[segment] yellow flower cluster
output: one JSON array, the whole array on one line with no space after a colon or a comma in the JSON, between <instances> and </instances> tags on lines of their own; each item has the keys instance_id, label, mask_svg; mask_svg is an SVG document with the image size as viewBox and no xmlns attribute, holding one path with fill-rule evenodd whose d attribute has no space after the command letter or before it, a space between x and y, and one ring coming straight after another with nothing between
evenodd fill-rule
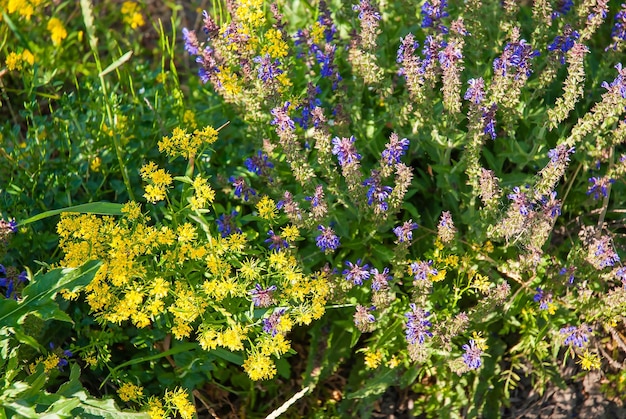
<instances>
[{"instance_id":1,"label":"yellow flower cluster","mask_svg":"<svg viewBox=\"0 0 626 419\"><path fill-rule=\"evenodd\" d=\"M201 130L195 130L193 134L179 127L175 127L170 137L165 136L159 141L158 146L160 152L165 152L168 156L175 157L181 156L189 160L196 155L201 147L214 143L217 139L217 132L212 126L207 126Z\"/></svg>"},{"instance_id":2,"label":"yellow flower cluster","mask_svg":"<svg viewBox=\"0 0 626 419\"><path fill-rule=\"evenodd\" d=\"M183 115L183 123L190 127L190 128L195 129L197 125L195 114L192 110L186 109Z\"/></svg>"},{"instance_id":3,"label":"yellow flower cluster","mask_svg":"<svg viewBox=\"0 0 626 419\"><path fill-rule=\"evenodd\" d=\"M472 339L474 340L476 347L483 351L487 351L488 350L487 339L482 336L482 332L475 332L475 330L472 334Z\"/></svg>"},{"instance_id":4,"label":"yellow flower cluster","mask_svg":"<svg viewBox=\"0 0 626 419\"><path fill-rule=\"evenodd\" d=\"M219 70L216 75L218 79L222 92L221 92L226 100L231 101L235 100L237 96L242 93L242 87L237 75L228 68L224 66L218 66Z\"/></svg>"},{"instance_id":5,"label":"yellow flower cluster","mask_svg":"<svg viewBox=\"0 0 626 419\"><path fill-rule=\"evenodd\" d=\"M55 353L51 353L43 362L44 366L44 371L47 373L51 371L57 367L60 360L59 356Z\"/></svg>"},{"instance_id":6,"label":"yellow flower cluster","mask_svg":"<svg viewBox=\"0 0 626 419\"><path fill-rule=\"evenodd\" d=\"M270 222L274 222L277 217L278 213L276 206L275 201L267 196L263 196L257 205L257 208L259 216L260 217Z\"/></svg>"},{"instance_id":7,"label":"yellow flower cluster","mask_svg":"<svg viewBox=\"0 0 626 419\"><path fill-rule=\"evenodd\" d=\"M151 398L147 404L147 409L146 413L148 414L151 419L163 419L167 417L166 412L161 401L157 398Z\"/></svg>"},{"instance_id":8,"label":"yellow flower cluster","mask_svg":"<svg viewBox=\"0 0 626 419\"><path fill-rule=\"evenodd\" d=\"M283 355L288 352L291 347L291 342L285 338L283 334L279 333L274 336L270 334L265 334L259 337L256 341L256 347L262 354L267 355L273 355L279 357Z\"/></svg>"},{"instance_id":9,"label":"yellow flower cluster","mask_svg":"<svg viewBox=\"0 0 626 419\"><path fill-rule=\"evenodd\" d=\"M276 374L276 369L274 361L267 355L260 353L252 353L244 362L243 367L250 378L255 381L260 380L273 378Z\"/></svg>"},{"instance_id":10,"label":"yellow flower cluster","mask_svg":"<svg viewBox=\"0 0 626 419\"><path fill-rule=\"evenodd\" d=\"M601 359L598 354L590 353L587 349L583 354L579 355L579 360L576 362L581 365L582 369L587 371L600 369L601 365Z\"/></svg>"},{"instance_id":11,"label":"yellow flower cluster","mask_svg":"<svg viewBox=\"0 0 626 419\"><path fill-rule=\"evenodd\" d=\"M189 396L186 390L181 388L179 388L172 391L166 390L164 397L166 404L177 411L181 418L185 419L189 419L193 418L196 411L195 407L191 401L189 400Z\"/></svg>"},{"instance_id":12,"label":"yellow flower cluster","mask_svg":"<svg viewBox=\"0 0 626 419\"><path fill-rule=\"evenodd\" d=\"M117 223L110 217L98 217L91 215L62 214L57 229L60 239L60 246L65 254L61 266L76 267L91 259L101 259L103 264L90 284L85 287L86 299L95 316L117 324L130 319L138 327L147 327L150 323L150 319L164 310L163 299L168 295L169 283L154 272L149 273L141 258L150 257L159 248L176 246L176 233L167 227L158 228L140 223L131 226L126 218ZM135 216L140 210L138 206L128 204L124 207ZM180 250L181 246L177 245L175 250Z\"/></svg>"},{"instance_id":13,"label":"yellow flower cluster","mask_svg":"<svg viewBox=\"0 0 626 419\"><path fill-rule=\"evenodd\" d=\"M432 282L438 282L444 280L447 273L448 272L444 269L438 269L437 274L432 276L430 278Z\"/></svg>"},{"instance_id":14,"label":"yellow flower cluster","mask_svg":"<svg viewBox=\"0 0 626 419\"><path fill-rule=\"evenodd\" d=\"M23 51L18 53L14 52L9 53L7 57L5 62L7 70L11 71L15 70L19 71L23 69L23 63L26 63L32 66L34 63L34 57L32 53L28 50Z\"/></svg>"},{"instance_id":15,"label":"yellow flower cluster","mask_svg":"<svg viewBox=\"0 0 626 419\"><path fill-rule=\"evenodd\" d=\"M300 237L299 234L299 230L296 226L292 225L291 225L284 227L281 232L281 235L287 242L292 243L296 241Z\"/></svg>"},{"instance_id":16,"label":"yellow flower cluster","mask_svg":"<svg viewBox=\"0 0 626 419\"><path fill-rule=\"evenodd\" d=\"M316 21L313 25L311 29L310 34L312 41L314 44L321 45L325 38L324 37L324 31L325 29L323 25L318 21Z\"/></svg>"},{"instance_id":17,"label":"yellow flower cluster","mask_svg":"<svg viewBox=\"0 0 626 419\"><path fill-rule=\"evenodd\" d=\"M143 394L143 387L135 385L131 383L125 382L118 388L117 392L119 396L122 401L127 402L132 400L137 401L142 398Z\"/></svg>"},{"instance_id":18,"label":"yellow flower cluster","mask_svg":"<svg viewBox=\"0 0 626 419\"><path fill-rule=\"evenodd\" d=\"M178 282L174 293L176 296L174 303L169 307L169 311L174 317L174 325L172 328L172 332L177 339L181 339L185 337L189 337L192 330L191 324L205 311L208 305L207 301L203 299L192 291L184 286L181 282Z\"/></svg>"},{"instance_id":19,"label":"yellow flower cluster","mask_svg":"<svg viewBox=\"0 0 626 419\"><path fill-rule=\"evenodd\" d=\"M262 26L265 22L265 16L263 10L263 0L241 0L237 2L237 7L235 11L235 15L238 21L245 25L250 30Z\"/></svg>"},{"instance_id":20,"label":"yellow flower cluster","mask_svg":"<svg viewBox=\"0 0 626 419\"><path fill-rule=\"evenodd\" d=\"M6 10L9 14L18 13L19 15L29 21L34 13L34 10L38 8L43 2L43 0L9 0L6 6Z\"/></svg>"},{"instance_id":21,"label":"yellow flower cluster","mask_svg":"<svg viewBox=\"0 0 626 419\"><path fill-rule=\"evenodd\" d=\"M122 207L122 218L81 214L63 214L57 226L63 258L61 266L76 267L91 259L100 259L102 264L92 281L81 290L98 322L121 324L127 321L140 328L151 326L157 317L165 318L161 326L167 324L175 338L182 339L194 336L203 349L210 350L220 347L230 351L246 351L249 355L243 367L254 380L272 378L276 373L273 357L280 357L290 350L290 342L284 336L297 324L308 324L322 316L332 291L327 273L305 274L295 255L295 246L285 251L261 253L249 251L245 234L236 233L226 237L212 236L202 221L184 207L163 218L164 225L150 225L150 218L143 215L141 205L130 201ZM276 291L275 306L287 308L275 326L276 334L263 333L259 320L239 315L252 304L253 296L250 292L258 286L269 287ZM146 163L141 170L141 178L148 183L145 197L152 202L164 199L174 177L153 163ZM150 415L155 418L176 411L184 417L195 412L186 395L177 390L166 394L164 402L154 399L148 402ZM216 194L204 178L199 176L182 179L193 187L194 195L190 198L191 210L202 209L213 202ZM272 222L279 219L275 202L265 195L257 206L259 217ZM295 225L274 226L289 243L300 240L300 232ZM120 398L131 400L139 394L138 389L125 385L120 388ZM214 141L217 133L208 128L201 132L196 131L192 136L202 138L203 143ZM172 137L187 136L184 130L175 130ZM77 297L66 290L66 296Z\"/></svg>"},{"instance_id":22,"label":"yellow flower cluster","mask_svg":"<svg viewBox=\"0 0 626 419\"><path fill-rule=\"evenodd\" d=\"M287 56L289 52L289 48L287 44L283 39L281 31L277 29L271 28L265 33L265 43L261 52L261 55L269 54L273 58L283 58Z\"/></svg>"},{"instance_id":23,"label":"yellow flower cluster","mask_svg":"<svg viewBox=\"0 0 626 419\"><path fill-rule=\"evenodd\" d=\"M124 204L121 210L121 212L125 215L128 220L138 220L141 215L141 207L139 203L132 201L127 202L129 203Z\"/></svg>"},{"instance_id":24,"label":"yellow flower cluster","mask_svg":"<svg viewBox=\"0 0 626 419\"><path fill-rule=\"evenodd\" d=\"M490 286L491 284L489 278L489 277L476 272L472 279L472 284L471 282L472 287L480 291L481 293L486 295L489 291Z\"/></svg>"},{"instance_id":25,"label":"yellow flower cluster","mask_svg":"<svg viewBox=\"0 0 626 419\"><path fill-rule=\"evenodd\" d=\"M56 17L52 17L47 25L47 30L50 32L52 41L55 46L58 46L68 35L66 30L62 22Z\"/></svg>"},{"instance_id":26,"label":"yellow flower cluster","mask_svg":"<svg viewBox=\"0 0 626 419\"><path fill-rule=\"evenodd\" d=\"M198 175L194 180L192 185L195 192L193 197L190 198L191 209L194 211L204 208L206 208L207 204L211 204L214 200L215 196L215 191L212 189L207 180Z\"/></svg>"},{"instance_id":27,"label":"yellow flower cluster","mask_svg":"<svg viewBox=\"0 0 626 419\"><path fill-rule=\"evenodd\" d=\"M126 1L122 4L121 11L123 17L123 21L133 29L146 25L143 16L139 10L139 4L135 2L131 1Z\"/></svg>"},{"instance_id":28,"label":"yellow flower cluster","mask_svg":"<svg viewBox=\"0 0 626 419\"><path fill-rule=\"evenodd\" d=\"M158 169L157 165L153 162L150 162L142 166L140 173L143 180L150 183L145 187L145 192L144 196L148 202L155 203L165 199L168 187L172 184L173 181L172 176L163 169Z\"/></svg>"},{"instance_id":29,"label":"yellow flower cluster","mask_svg":"<svg viewBox=\"0 0 626 419\"><path fill-rule=\"evenodd\" d=\"M373 351L369 349L366 352L364 360L365 365L367 369L376 369L381 363L383 359L383 356L382 351L379 350Z\"/></svg>"}]
</instances>

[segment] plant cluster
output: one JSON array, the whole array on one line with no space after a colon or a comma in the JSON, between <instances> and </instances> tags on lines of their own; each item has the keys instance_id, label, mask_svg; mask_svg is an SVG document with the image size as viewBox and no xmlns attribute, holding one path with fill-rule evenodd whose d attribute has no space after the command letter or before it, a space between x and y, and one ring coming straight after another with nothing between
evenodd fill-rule
<instances>
[{"instance_id":1,"label":"plant cluster","mask_svg":"<svg viewBox=\"0 0 626 419\"><path fill-rule=\"evenodd\" d=\"M132 72L145 70L138 41L123 55L122 40L109 39L108 54L118 58L105 70L90 1L83 0L78 10L87 35L68 33L62 20L48 19L47 28L53 46L75 39L91 51L96 69L58 58L63 77L86 78L101 97L61 84L52 86L50 115L37 115L42 103L38 72L42 49L1 45L6 72L22 75L23 111L1 127L12 192L0 209L0 244L12 263L34 260L25 248L37 225L57 214L58 256L36 274L0 264L0 288L8 304L0 308L0 326L10 332L1 341L6 375L0 398L10 410L26 416L42 412L117 411L113 404L90 395L83 387L95 386L99 397L113 391L123 407L154 417L192 417L203 408L212 413L223 394L247 394L233 414L282 413L302 397L303 415L370 415L375 402L392 386L409 389L417 396L413 414L439 415L443 405L463 416L499 417L510 405L510 394L525 376L540 393L549 382L563 380L559 365L573 358L581 372L600 369L615 374L605 393L619 392L626 343L621 339L626 309L626 267L622 266L626 121L626 72L619 60L626 38L626 7L603 0L514 2L426 0L422 3L361 1L348 7L340 2L268 3L258 0L219 2L198 17L198 30L184 28L178 45L160 28L161 67L135 81ZM9 0L3 17L12 35L20 35L46 4ZM51 191L19 174L18 166L47 177L50 159L84 170L57 176ZM139 4L126 2L119 13L128 34L146 24ZM94 101L94 110L69 125L62 116L75 114L80 101ZM341 401L324 394L322 383L341 375ZM19 187L28 184L42 212L28 219L28 202ZM61 337L41 343L62 320L70 325ZM287 402L282 406L263 397L259 387ZM51 392L69 364L71 371L66 383ZM188 59L188 81L175 67ZM20 399L40 406L20 412ZM75 189L61 189L74 175ZM63 143L64 134L82 139ZM104 78L115 71L115 84ZM103 185L116 182L113 192Z\"/></svg>"}]
</instances>

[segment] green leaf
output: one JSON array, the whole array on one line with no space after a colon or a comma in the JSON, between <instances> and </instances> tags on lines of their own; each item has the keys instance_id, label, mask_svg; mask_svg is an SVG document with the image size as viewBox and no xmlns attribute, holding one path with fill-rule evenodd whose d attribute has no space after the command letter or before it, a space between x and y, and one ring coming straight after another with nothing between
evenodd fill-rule
<instances>
[{"instance_id":1,"label":"green leaf","mask_svg":"<svg viewBox=\"0 0 626 419\"><path fill-rule=\"evenodd\" d=\"M54 319L71 322L70 318L58 306L54 299L55 295L62 289L72 290L87 285L91 281L101 265L101 261L90 261L79 268L56 269L43 275L36 275L28 286L22 292L23 300L19 302L12 300L5 300L0 307L0 328L9 327L18 328L28 314L33 314L45 319Z\"/></svg>"},{"instance_id":2,"label":"green leaf","mask_svg":"<svg viewBox=\"0 0 626 419\"><path fill-rule=\"evenodd\" d=\"M396 374L394 370L387 369L387 371L374 375L372 378L365 381L366 385L358 390L350 393L346 394L346 398L351 399L359 399L383 394L387 388L394 384L396 380Z\"/></svg>"},{"instance_id":3,"label":"green leaf","mask_svg":"<svg viewBox=\"0 0 626 419\"><path fill-rule=\"evenodd\" d=\"M25 225L46 218L66 212L75 213L89 213L103 215L122 215L121 209L123 205L121 204L105 202L93 202L95 203L90 203L73 206L60 209L47 211L36 215L22 221L17 225L20 226Z\"/></svg>"},{"instance_id":4,"label":"green leaf","mask_svg":"<svg viewBox=\"0 0 626 419\"><path fill-rule=\"evenodd\" d=\"M234 364L238 365L242 365L244 361L243 357L242 356L226 350L222 348L218 348L211 350L211 352L210 353Z\"/></svg>"},{"instance_id":5,"label":"green leaf","mask_svg":"<svg viewBox=\"0 0 626 419\"><path fill-rule=\"evenodd\" d=\"M80 393L76 395L84 402L72 412L75 416L73 417L79 417L84 419L88 418L117 419L140 419L149 418L150 416L146 413L124 412L119 410L112 399L99 400L88 396L82 391L82 398Z\"/></svg>"},{"instance_id":6,"label":"green leaf","mask_svg":"<svg viewBox=\"0 0 626 419\"><path fill-rule=\"evenodd\" d=\"M78 393L84 390L79 380L80 372L80 368L78 364L72 362L70 373L70 379L59 387L57 394L66 397L73 397Z\"/></svg>"},{"instance_id":7,"label":"green leaf","mask_svg":"<svg viewBox=\"0 0 626 419\"><path fill-rule=\"evenodd\" d=\"M74 398L66 399L68 398L60 398L60 399L51 404L49 408L45 411L46 415L42 418L53 417L74 417L72 411L81 404L80 399Z\"/></svg>"},{"instance_id":8,"label":"green leaf","mask_svg":"<svg viewBox=\"0 0 626 419\"><path fill-rule=\"evenodd\" d=\"M133 53L132 51L129 51L116 60L106 68L99 74L99 77L102 77L111 72L115 70L130 59Z\"/></svg>"}]
</instances>

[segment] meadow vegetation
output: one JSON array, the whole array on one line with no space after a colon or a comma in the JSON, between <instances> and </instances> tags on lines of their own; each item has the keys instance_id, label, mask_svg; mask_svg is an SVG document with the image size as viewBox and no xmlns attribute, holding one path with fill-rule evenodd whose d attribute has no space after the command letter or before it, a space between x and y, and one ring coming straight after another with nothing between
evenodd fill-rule
<instances>
[{"instance_id":1,"label":"meadow vegetation","mask_svg":"<svg viewBox=\"0 0 626 419\"><path fill-rule=\"evenodd\" d=\"M581 380L589 371L602 370L607 398L624 390L626 271L619 256L625 254L626 172L626 71L621 62L626 41L626 6L610 0L509 0L343 1L218 0L191 8L166 2L165 13L150 2L105 2L54 0L0 0L0 417L279 417L369 417L380 410L380 400L392 391L410 392L413 416L430 417L490 417L506 415L513 390L525 379L540 393L550 383ZM563 364L576 363L576 376L563 376Z\"/></svg>"}]
</instances>

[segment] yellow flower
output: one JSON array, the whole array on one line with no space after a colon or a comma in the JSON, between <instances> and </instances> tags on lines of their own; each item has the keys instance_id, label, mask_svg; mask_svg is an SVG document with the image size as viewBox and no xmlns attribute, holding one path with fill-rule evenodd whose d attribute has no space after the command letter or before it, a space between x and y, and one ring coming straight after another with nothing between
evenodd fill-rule
<instances>
[{"instance_id":1,"label":"yellow flower","mask_svg":"<svg viewBox=\"0 0 626 419\"><path fill-rule=\"evenodd\" d=\"M196 228L192 224L188 223L184 223L183 225L178 226L177 231L178 241L182 243L186 243L195 241L197 237L197 233Z\"/></svg>"},{"instance_id":2,"label":"yellow flower","mask_svg":"<svg viewBox=\"0 0 626 419\"><path fill-rule=\"evenodd\" d=\"M137 3L131 1L127 1L122 4L121 12L123 16L123 21L127 24L133 29L146 25L143 17L139 11L139 8Z\"/></svg>"},{"instance_id":3,"label":"yellow flower","mask_svg":"<svg viewBox=\"0 0 626 419\"><path fill-rule=\"evenodd\" d=\"M472 335L472 339L474 340L476 347L483 351L485 351L488 349L487 340L486 338L482 337L482 332L476 332L474 331Z\"/></svg>"},{"instance_id":4,"label":"yellow flower","mask_svg":"<svg viewBox=\"0 0 626 419\"><path fill-rule=\"evenodd\" d=\"M97 365L98 363L97 359L93 353L91 353L84 356L83 355L83 360L91 367L93 367Z\"/></svg>"},{"instance_id":5,"label":"yellow flower","mask_svg":"<svg viewBox=\"0 0 626 419\"><path fill-rule=\"evenodd\" d=\"M50 19L47 25L47 28L51 35L51 38L54 45L59 45L67 36L67 32L61 21L58 18L54 17Z\"/></svg>"},{"instance_id":6,"label":"yellow flower","mask_svg":"<svg viewBox=\"0 0 626 419\"><path fill-rule=\"evenodd\" d=\"M271 253L268 259L270 267L271 267L279 271L287 267L289 262L285 252L274 252L272 253Z\"/></svg>"},{"instance_id":7,"label":"yellow flower","mask_svg":"<svg viewBox=\"0 0 626 419\"><path fill-rule=\"evenodd\" d=\"M158 277L154 279L153 284L149 287L148 291L150 295L158 298L162 298L166 296L168 292L169 288L169 284L162 278Z\"/></svg>"},{"instance_id":8,"label":"yellow flower","mask_svg":"<svg viewBox=\"0 0 626 419\"><path fill-rule=\"evenodd\" d=\"M439 269L436 275L431 276L431 280L434 282L436 282L444 280L447 273L448 272L444 269Z\"/></svg>"},{"instance_id":9,"label":"yellow flower","mask_svg":"<svg viewBox=\"0 0 626 419\"><path fill-rule=\"evenodd\" d=\"M34 8L32 3L25 0L9 0L7 5L7 9L8 13L13 13L18 12L19 15L23 17L27 20L31 20L30 19L34 12ZM36 3L38 6L38 2L33 2Z\"/></svg>"},{"instance_id":10,"label":"yellow flower","mask_svg":"<svg viewBox=\"0 0 626 419\"><path fill-rule=\"evenodd\" d=\"M32 66L34 63L34 55L27 49L22 52L22 60Z\"/></svg>"},{"instance_id":11,"label":"yellow flower","mask_svg":"<svg viewBox=\"0 0 626 419\"><path fill-rule=\"evenodd\" d=\"M250 378L255 381L265 379L269 379L275 376L276 372L276 368L274 363L269 356L260 353L256 353L249 356L244 362L243 367Z\"/></svg>"},{"instance_id":12,"label":"yellow flower","mask_svg":"<svg viewBox=\"0 0 626 419\"><path fill-rule=\"evenodd\" d=\"M156 398L151 398L148 403L148 408L147 412L151 419L163 419L167 417L161 401Z\"/></svg>"},{"instance_id":13,"label":"yellow flower","mask_svg":"<svg viewBox=\"0 0 626 419\"><path fill-rule=\"evenodd\" d=\"M133 220L138 219L141 215L141 207L139 203L132 201L130 201L125 204L122 207L121 211L128 219Z\"/></svg>"},{"instance_id":14,"label":"yellow flower","mask_svg":"<svg viewBox=\"0 0 626 419\"><path fill-rule=\"evenodd\" d=\"M257 209L260 217L265 219L269 221L274 221L278 214L275 202L267 196L263 196L257 205Z\"/></svg>"},{"instance_id":15,"label":"yellow flower","mask_svg":"<svg viewBox=\"0 0 626 419\"><path fill-rule=\"evenodd\" d=\"M98 172L100 171L101 163L102 163L101 158L96 156L96 157L91 160L89 165L90 169L94 172Z\"/></svg>"},{"instance_id":16,"label":"yellow flower","mask_svg":"<svg viewBox=\"0 0 626 419\"><path fill-rule=\"evenodd\" d=\"M394 354L388 362L387 361L387 366L391 369L396 368L400 363L400 361Z\"/></svg>"},{"instance_id":17,"label":"yellow flower","mask_svg":"<svg viewBox=\"0 0 626 419\"><path fill-rule=\"evenodd\" d=\"M179 388L171 392L167 390L164 397L166 403L173 405L183 419L189 419L193 417L196 411L194 406L189 400L189 396L186 390L181 388Z\"/></svg>"},{"instance_id":18,"label":"yellow flower","mask_svg":"<svg viewBox=\"0 0 626 419\"><path fill-rule=\"evenodd\" d=\"M44 366L44 370L46 373L52 370L57 367L60 360L59 356L57 354L51 353L43 362Z\"/></svg>"},{"instance_id":19,"label":"yellow flower","mask_svg":"<svg viewBox=\"0 0 626 419\"><path fill-rule=\"evenodd\" d=\"M198 175L194 180L192 185L195 192L194 196L190 200L192 210L195 211L201 208L205 208L207 204L211 204L215 198L215 192L208 183L207 180Z\"/></svg>"},{"instance_id":20,"label":"yellow flower","mask_svg":"<svg viewBox=\"0 0 626 419\"><path fill-rule=\"evenodd\" d=\"M383 354L380 350L374 351L372 351L368 349L366 353L364 361L365 365L368 369L374 369L378 367L381 363L383 358Z\"/></svg>"},{"instance_id":21,"label":"yellow flower","mask_svg":"<svg viewBox=\"0 0 626 419\"><path fill-rule=\"evenodd\" d=\"M287 56L289 51L288 46L283 40L281 32L277 29L271 28L265 34L265 45L262 51L262 55L269 54L273 58L282 58Z\"/></svg>"},{"instance_id":22,"label":"yellow flower","mask_svg":"<svg viewBox=\"0 0 626 419\"><path fill-rule=\"evenodd\" d=\"M13 52L11 52L7 57L5 63L8 71L18 70L18 71L22 70L23 66L22 65L22 54Z\"/></svg>"},{"instance_id":23,"label":"yellow flower","mask_svg":"<svg viewBox=\"0 0 626 419\"><path fill-rule=\"evenodd\" d=\"M246 236L241 233L233 233L228 237L227 241L229 250L235 252L240 252L245 249L246 241Z\"/></svg>"},{"instance_id":24,"label":"yellow flower","mask_svg":"<svg viewBox=\"0 0 626 419\"><path fill-rule=\"evenodd\" d=\"M208 351L214 349L218 346L219 332L212 328L207 328L201 332L197 338L198 342L203 349Z\"/></svg>"},{"instance_id":25,"label":"yellow flower","mask_svg":"<svg viewBox=\"0 0 626 419\"><path fill-rule=\"evenodd\" d=\"M282 88L279 90L284 93L284 92L288 90L286 89L292 86L292 83L287 73L286 72L279 74L276 78L279 82Z\"/></svg>"},{"instance_id":26,"label":"yellow flower","mask_svg":"<svg viewBox=\"0 0 626 419\"><path fill-rule=\"evenodd\" d=\"M452 268L456 268L458 266L459 262L459 257L456 255L449 255L444 259L444 263L448 266Z\"/></svg>"},{"instance_id":27,"label":"yellow flower","mask_svg":"<svg viewBox=\"0 0 626 419\"><path fill-rule=\"evenodd\" d=\"M285 339L283 334L278 333L274 337L269 334L263 334L258 345L258 347L262 354L269 356L273 354L278 357L288 352L291 347L289 340Z\"/></svg>"},{"instance_id":28,"label":"yellow flower","mask_svg":"<svg viewBox=\"0 0 626 419\"><path fill-rule=\"evenodd\" d=\"M259 259L252 259L248 258L243 262L239 272L246 280L251 281L258 279L260 277L262 268L259 267Z\"/></svg>"},{"instance_id":29,"label":"yellow flower","mask_svg":"<svg viewBox=\"0 0 626 419\"><path fill-rule=\"evenodd\" d=\"M237 7L235 11L235 15L240 22L253 29L263 25L265 22L265 17L263 13L263 0L241 0L237 2Z\"/></svg>"},{"instance_id":30,"label":"yellow flower","mask_svg":"<svg viewBox=\"0 0 626 419\"><path fill-rule=\"evenodd\" d=\"M148 202L155 203L164 199L166 195L166 191L173 181L172 176L163 169L159 169L154 162L149 162L140 168L140 174L143 180L151 182L150 184L146 185L144 196Z\"/></svg>"},{"instance_id":31,"label":"yellow flower","mask_svg":"<svg viewBox=\"0 0 626 419\"><path fill-rule=\"evenodd\" d=\"M181 340L186 337L189 337L191 333L192 329L188 324L181 321L180 319L176 318L174 322L175 323L171 330L173 334L176 339Z\"/></svg>"},{"instance_id":32,"label":"yellow flower","mask_svg":"<svg viewBox=\"0 0 626 419\"><path fill-rule=\"evenodd\" d=\"M314 43L318 45L321 45L323 40L324 40L324 27L320 22L316 21L313 25L310 35L313 42Z\"/></svg>"},{"instance_id":33,"label":"yellow flower","mask_svg":"<svg viewBox=\"0 0 626 419\"><path fill-rule=\"evenodd\" d=\"M579 359L578 362L584 370L599 369L601 365L601 361L600 357L596 354L591 353L586 349L582 355L579 355Z\"/></svg>"},{"instance_id":34,"label":"yellow flower","mask_svg":"<svg viewBox=\"0 0 626 419\"><path fill-rule=\"evenodd\" d=\"M79 295L79 293L70 291L66 289L62 289L60 292L61 296L66 300L71 301L73 301L77 299Z\"/></svg>"},{"instance_id":35,"label":"yellow flower","mask_svg":"<svg viewBox=\"0 0 626 419\"><path fill-rule=\"evenodd\" d=\"M300 237L299 235L299 231L297 227L293 225L285 226L282 230L282 234L281 234L284 239L291 243L295 241Z\"/></svg>"},{"instance_id":36,"label":"yellow flower","mask_svg":"<svg viewBox=\"0 0 626 419\"><path fill-rule=\"evenodd\" d=\"M218 66L219 70L216 75L218 79L222 90L227 99L231 99L240 94L242 89L239 83L237 75L228 68L223 66Z\"/></svg>"},{"instance_id":37,"label":"yellow flower","mask_svg":"<svg viewBox=\"0 0 626 419\"><path fill-rule=\"evenodd\" d=\"M143 395L143 387L130 383L124 383L118 388L117 392L119 396L122 401L127 402L131 400L136 401L140 399Z\"/></svg>"},{"instance_id":38,"label":"yellow flower","mask_svg":"<svg viewBox=\"0 0 626 419\"><path fill-rule=\"evenodd\" d=\"M195 113L192 110L186 109L183 115L183 122L191 128L196 128L197 125L195 117Z\"/></svg>"},{"instance_id":39,"label":"yellow flower","mask_svg":"<svg viewBox=\"0 0 626 419\"><path fill-rule=\"evenodd\" d=\"M488 293L490 285L489 279L487 276L477 273L476 273L472 281L472 287L478 289L481 293L486 294Z\"/></svg>"},{"instance_id":40,"label":"yellow flower","mask_svg":"<svg viewBox=\"0 0 626 419\"><path fill-rule=\"evenodd\" d=\"M195 130L194 135L200 143L208 145L213 143L217 141L218 137L218 132L212 126L208 125L201 130Z\"/></svg>"},{"instance_id":41,"label":"yellow flower","mask_svg":"<svg viewBox=\"0 0 626 419\"><path fill-rule=\"evenodd\" d=\"M244 350L243 340L246 336L246 331L241 325L237 324L229 328L221 333L218 339L220 345L232 351Z\"/></svg>"}]
</instances>

